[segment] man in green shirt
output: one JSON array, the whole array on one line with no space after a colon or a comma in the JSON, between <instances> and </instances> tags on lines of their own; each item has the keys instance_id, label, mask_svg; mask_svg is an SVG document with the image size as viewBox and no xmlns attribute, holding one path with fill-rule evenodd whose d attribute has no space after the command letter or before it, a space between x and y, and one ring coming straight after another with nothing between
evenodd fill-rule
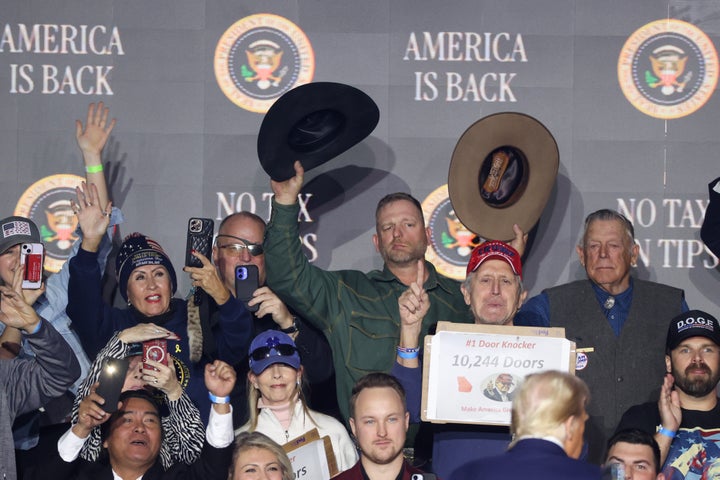
<instances>
[{"instance_id":1,"label":"man in green shirt","mask_svg":"<svg viewBox=\"0 0 720 480\"><path fill-rule=\"evenodd\" d=\"M283 182L270 181L273 190L272 215L265 234L264 249L268 284L280 298L307 321L323 331L331 345L336 376L338 402L343 415L347 420L350 394L354 383L365 374L376 371L389 372L395 361L400 329L398 298L417 279L419 268L424 263L424 288L429 298L429 309L422 322L421 336L426 335L430 327L439 321L472 323L473 319L464 301L459 282L438 274L433 265L424 259L430 233L425 224L420 203L408 193L392 193L380 200L376 210L376 231L372 241L385 262L383 269L366 273L355 270L326 271L311 265L303 253L299 238L298 219L299 207L297 198L303 184L304 171L300 162L294 162L295 176ZM522 232L517 227L516 238L524 239Z\"/></svg>"}]
</instances>

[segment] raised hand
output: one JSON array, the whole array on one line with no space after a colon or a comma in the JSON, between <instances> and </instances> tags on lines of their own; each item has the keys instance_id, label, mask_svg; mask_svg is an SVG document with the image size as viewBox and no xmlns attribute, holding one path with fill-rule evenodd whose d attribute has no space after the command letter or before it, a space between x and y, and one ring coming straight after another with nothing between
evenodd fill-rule
<instances>
[{"instance_id":1,"label":"raised hand","mask_svg":"<svg viewBox=\"0 0 720 480\"><path fill-rule=\"evenodd\" d=\"M253 294L253 298L248 303L249 306L259 305L259 309L255 313L256 317L260 318L266 315L270 314L274 322L282 329L288 328L292 326L294 318L286 306L274 292L266 286L258 288Z\"/></svg>"},{"instance_id":2,"label":"raised hand","mask_svg":"<svg viewBox=\"0 0 720 480\"><path fill-rule=\"evenodd\" d=\"M674 431L678 430L682 420L682 414L678 392L673 389L674 378L671 374L667 373L664 379L658 403L658 407L661 419L661 423L664 428Z\"/></svg>"},{"instance_id":3,"label":"raised hand","mask_svg":"<svg viewBox=\"0 0 720 480\"><path fill-rule=\"evenodd\" d=\"M209 392L218 397L222 397L229 396L236 382L236 373L232 366L220 360L216 360L211 364L207 364L205 368L205 377L204 375L205 384Z\"/></svg>"},{"instance_id":4,"label":"raised hand","mask_svg":"<svg viewBox=\"0 0 720 480\"><path fill-rule=\"evenodd\" d=\"M82 249L91 252L97 251L110 222L110 214L112 206L110 202L103 208L100 204L99 194L96 185L83 182L80 187L76 187L76 199L71 202L72 208L78 218L78 222L83 233Z\"/></svg>"},{"instance_id":5,"label":"raised hand","mask_svg":"<svg viewBox=\"0 0 720 480\"><path fill-rule=\"evenodd\" d=\"M153 368L151 369L143 367L142 372L142 380L148 385L156 388L165 393L168 399L172 401L179 399L183 392L182 387L178 381L174 366L167 366L159 362L148 359L143 362Z\"/></svg>"},{"instance_id":6,"label":"raised hand","mask_svg":"<svg viewBox=\"0 0 720 480\"><path fill-rule=\"evenodd\" d=\"M108 122L109 108L104 106L102 101L97 104L89 103L85 128L80 120L76 120L76 138L79 146L84 155L97 155L98 165L101 152L105 145L110 134L116 123L116 119L114 118Z\"/></svg>"},{"instance_id":7,"label":"raised hand","mask_svg":"<svg viewBox=\"0 0 720 480\"><path fill-rule=\"evenodd\" d=\"M515 236L509 243L519 254L521 257L524 253L526 248L528 238L528 234L523 232L518 224L514 224L513 229Z\"/></svg>"},{"instance_id":8,"label":"raised hand","mask_svg":"<svg viewBox=\"0 0 720 480\"><path fill-rule=\"evenodd\" d=\"M23 330L29 333L34 331L40 321L40 318L32 307L25 299L22 288L23 272L23 268L16 268L13 274L12 286L0 286L0 321L7 326Z\"/></svg>"},{"instance_id":9,"label":"raised hand","mask_svg":"<svg viewBox=\"0 0 720 480\"><path fill-rule=\"evenodd\" d=\"M401 321L400 342L400 346L408 348L414 348L419 346L419 337L422 327L422 321L429 310L430 304L429 298L427 293L423 287L425 274L425 266L423 260L418 260L417 279L411 283L407 290L398 298L398 303Z\"/></svg>"},{"instance_id":10,"label":"raised hand","mask_svg":"<svg viewBox=\"0 0 720 480\"><path fill-rule=\"evenodd\" d=\"M104 411L100 405L104 405L105 401L96 391L100 383L96 383L91 387L89 395L83 398L79 405L78 412L78 419L76 424L72 428L74 434L81 438L86 438L95 427L104 423L110 418L110 414Z\"/></svg>"},{"instance_id":11,"label":"raised hand","mask_svg":"<svg viewBox=\"0 0 720 480\"><path fill-rule=\"evenodd\" d=\"M193 255L201 261L203 267L184 267L183 271L189 273L193 286L202 288L208 294L213 298L218 305L222 305L228 301L231 295L230 291L226 287L224 283L219 276L216 267L211 263L209 259L199 252L193 251Z\"/></svg>"},{"instance_id":12,"label":"raised hand","mask_svg":"<svg viewBox=\"0 0 720 480\"><path fill-rule=\"evenodd\" d=\"M275 199L278 204L285 205L291 205L297 202L297 197L303 185L304 171L301 163L297 159L294 163L295 176L283 182L278 182L271 179L271 187L275 195Z\"/></svg>"}]
</instances>

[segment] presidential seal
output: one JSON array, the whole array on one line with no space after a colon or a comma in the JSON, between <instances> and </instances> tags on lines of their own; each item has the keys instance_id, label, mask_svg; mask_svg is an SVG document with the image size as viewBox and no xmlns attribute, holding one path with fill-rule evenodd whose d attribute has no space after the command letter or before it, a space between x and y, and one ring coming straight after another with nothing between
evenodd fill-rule
<instances>
[{"instance_id":1,"label":"presidential seal","mask_svg":"<svg viewBox=\"0 0 720 480\"><path fill-rule=\"evenodd\" d=\"M422 203L423 212L427 225L431 231L430 246L426 254L426 259L434 264L438 272L448 277L458 280L463 280L466 275L467 262L474 247L484 240L464 226L457 217L450 202L447 185L443 185L431 193Z\"/></svg>"},{"instance_id":2,"label":"presidential seal","mask_svg":"<svg viewBox=\"0 0 720 480\"><path fill-rule=\"evenodd\" d=\"M674 19L666 19L648 23L634 32L625 43L621 51L618 62L618 79L623 93L629 102L636 108L647 115L657 118L670 119L680 118L692 114L703 106L710 99L718 80L718 59L716 50L710 38L701 30L692 24Z\"/></svg>"},{"instance_id":3,"label":"presidential seal","mask_svg":"<svg viewBox=\"0 0 720 480\"><path fill-rule=\"evenodd\" d=\"M270 14L257 14L243 18L232 25L221 37L215 50L214 63L215 76L219 86L228 99L241 108L254 112L265 113L278 97L295 87L311 82L313 77L315 64L313 49L306 35L298 26L281 16Z\"/></svg>"},{"instance_id":4,"label":"presidential seal","mask_svg":"<svg viewBox=\"0 0 720 480\"><path fill-rule=\"evenodd\" d=\"M42 178L30 186L21 196L15 208L14 214L29 218L38 226L42 240L45 246L45 270L54 273L59 271L70 254L73 242L77 239L75 232L77 225L77 217L73 214L70 201L76 197L75 188L83 182L84 178L76 175L66 174L59 174Z\"/></svg>"}]
</instances>

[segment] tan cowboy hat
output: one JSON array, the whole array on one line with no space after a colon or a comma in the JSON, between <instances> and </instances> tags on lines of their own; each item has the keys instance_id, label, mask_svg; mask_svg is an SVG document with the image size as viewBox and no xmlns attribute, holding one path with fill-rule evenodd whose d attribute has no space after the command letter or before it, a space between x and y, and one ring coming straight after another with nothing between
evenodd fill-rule
<instances>
[{"instance_id":1,"label":"tan cowboy hat","mask_svg":"<svg viewBox=\"0 0 720 480\"><path fill-rule=\"evenodd\" d=\"M458 218L468 229L486 239L509 240L514 237L513 224L517 223L524 232L531 230L537 222L547 202L555 181L559 165L559 154L557 144L549 130L535 118L521 113L505 112L484 117L473 124L463 133L455 147L450 165L448 179L448 192L454 211Z\"/></svg>"}]
</instances>

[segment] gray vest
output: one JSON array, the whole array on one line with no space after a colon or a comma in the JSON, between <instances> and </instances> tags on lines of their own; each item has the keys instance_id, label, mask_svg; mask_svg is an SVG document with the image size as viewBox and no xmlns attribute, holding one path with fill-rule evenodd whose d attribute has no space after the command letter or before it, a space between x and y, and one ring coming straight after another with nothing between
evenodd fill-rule
<instances>
[{"instance_id":1,"label":"gray vest","mask_svg":"<svg viewBox=\"0 0 720 480\"><path fill-rule=\"evenodd\" d=\"M669 321L681 312L683 291L666 285L634 279L632 303L619 337L616 337L599 304L589 280L578 281L546 290L550 305L550 326L555 327L565 327L567 339L576 342L577 348L591 348L595 350L586 353L587 363L584 369L576 371L576 375L584 380L590 386L591 400L587 410L590 416L586 428L586 436L590 443L590 460L597 463L601 462L607 440L616 427L623 413L631 406L649 401L656 401L665 372L665 345Z\"/></svg>"}]
</instances>

